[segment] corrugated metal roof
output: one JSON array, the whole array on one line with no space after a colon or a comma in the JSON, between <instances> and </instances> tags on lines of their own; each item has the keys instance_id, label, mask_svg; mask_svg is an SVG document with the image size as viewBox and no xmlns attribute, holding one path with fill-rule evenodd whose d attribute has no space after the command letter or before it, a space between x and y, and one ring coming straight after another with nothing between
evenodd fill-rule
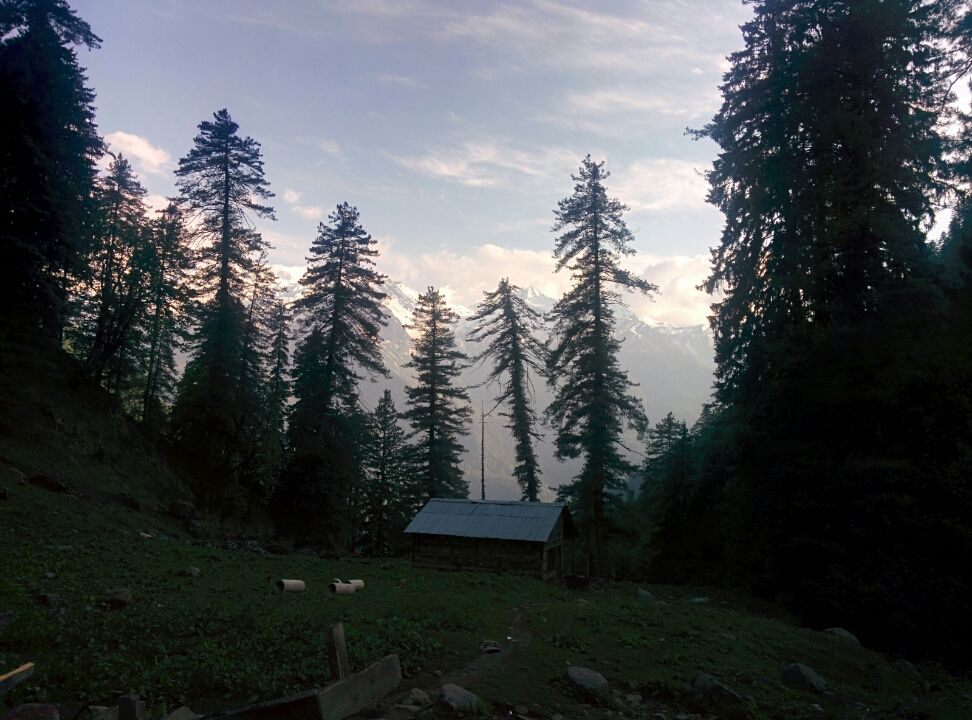
<instances>
[{"instance_id":1,"label":"corrugated metal roof","mask_svg":"<svg viewBox=\"0 0 972 720\"><path fill-rule=\"evenodd\" d=\"M564 509L564 504L556 503L481 501L473 500L433 498L427 502L407 527L404 533L458 536L466 537L546 542Z\"/></svg>"}]
</instances>

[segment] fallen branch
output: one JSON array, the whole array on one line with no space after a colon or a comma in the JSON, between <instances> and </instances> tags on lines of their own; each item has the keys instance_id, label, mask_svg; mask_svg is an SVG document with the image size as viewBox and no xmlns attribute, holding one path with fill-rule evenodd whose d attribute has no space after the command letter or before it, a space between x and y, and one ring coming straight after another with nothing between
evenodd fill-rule
<instances>
[{"instance_id":1,"label":"fallen branch","mask_svg":"<svg viewBox=\"0 0 972 720\"><path fill-rule=\"evenodd\" d=\"M5 694L32 675L35 668L34 663L29 662L7 673L0 676L0 695Z\"/></svg>"}]
</instances>

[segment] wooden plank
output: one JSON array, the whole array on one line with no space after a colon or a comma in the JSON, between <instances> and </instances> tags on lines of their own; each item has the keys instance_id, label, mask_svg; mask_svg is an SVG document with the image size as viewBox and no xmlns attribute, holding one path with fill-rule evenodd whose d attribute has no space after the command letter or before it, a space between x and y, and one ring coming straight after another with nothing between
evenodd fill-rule
<instances>
[{"instance_id":1,"label":"wooden plank","mask_svg":"<svg viewBox=\"0 0 972 720\"><path fill-rule=\"evenodd\" d=\"M330 628L326 638L326 647L331 676L331 680L343 680L350 675L350 665L347 653L343 623L339 622Z\"/></svg>"},{"instance_id":2,"label":"wooden plank","mask_svg":"<svg viewBox=\"0 0 972 720\"><path fill-rule=\"evenodd\" d=\"M320 706L318 700L319 690L314 689L290 696L252 705L236 710L221 713L211 716L220 720L320 720Z\"/></svg>"},{"instance_id":3,"label":"wooden plank","mask_svg":"<svg viewBox=\"0 0 972 720\"><path fill-rule=\"evenodd\" d=\"M318 696L321 720L342 720L357 713L381 699L398 686L401 680L401 669L398 657L393 655L386 657L363 671L328 686L321 690Z\"/></svg>"},{"instance_id":4,"label":"wooden plank","mask_svg":"<svg viewBox=\"0 0 972 720\"><path fill-rule=\"evenodd\" d=\"M0 676L0 695L4 694L10 691L33 674L35 667L34 663L28 662L15 669Z\"/></svg>"}]
</instances>

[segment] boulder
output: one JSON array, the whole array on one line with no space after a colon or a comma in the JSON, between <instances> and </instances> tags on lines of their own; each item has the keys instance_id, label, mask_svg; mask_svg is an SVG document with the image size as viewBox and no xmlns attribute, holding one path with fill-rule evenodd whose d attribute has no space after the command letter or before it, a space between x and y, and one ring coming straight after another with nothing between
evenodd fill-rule
<instances>
[{"instance_id":1,"label":"boulder","mask_svg":"<svg viewBox=\"0 0 972 720\"><path fill-rule=\"evenodd\" d=\"M409 700L412 704L421 706L429 704L431 700L428 694L420 688L415 687L411 689L409 696Z\"/></svg>"},{"instance_id":2,"label":"boulder","mask_svg":"<svg viewBox=\"0 0 972 720\"><path fill-rule=\"evenodd\" d=\"M196 509L192 503L184 500L178 500L170 503L168 510L168 514L173 517L184 522L188 522L196 518Z\"/></svg>"},{"instance_id":3,"label":"boulder","mask_svg":"<svg viewBox=\"0 0 972 720\"><path fill-rule=\"evenodd\" d=\"M455 710L463 710L479 702L479 697L474 694L455 684L447 683L442 686L440 694L440 701Z\"/></svg>"},{"instance_id":4,"label":"boulder","mask_svg":"<svg viewBox=\"0 0 972 720\"><path fill-rule=\"evenodd\" d=\"M818 693L822 693L827 690L827 683L819 674L809 667L801 663L792 663L783 668L781 675L781 680L783 684L792 689L800 690Z\"/></svg>"},{"instance_id":5,"label":"boulder","mask_svg":"<svg viewBox=\"0 0 972 720\"><path fill-rule=\"evenodd\" d=\"M165 720L198 720L203 716L194 712L186 706L182 706L166 716Z\"/></svg>"},{"instance_id":6,"label":"boulder","mask_svg":"<svg viewBox=\"0 0 972 720\"><path fill-rule=\"evenodd\" d=\"M737 693L721 683L713 676L704 672L699 672L696 676L692 685L693 695L693 700L698 704L716 707L726 707L741 704L744 700Z\"/></svg>"},{"instance_id":7,"label":"boulder","mask_svg":"<svg viewBox=\"0 0 972 720\"><path fill-rule=\"evenodd\" d=\"M482 654L493 654L502 652L502 647L498 642L491 640L484 640L479 647Z\"/></svg>"},{"instance_id":8,"label":"boulder","mask_svg":"<svg viewBox=\"0 0 972 720\"><path fill-rule=\"evenodd\" d=\"M120 610L125 608L133 603L133 597L131 591L127 588L117 588L108 591L105 596L105 601L110 610Z\"/></svg>"},{"instance_id":9,"label":"boulder","mask_svg":"<svg viewBox=\"0 0 972 720\"><path fill-rule=\"evenodd\" d=\"M60 720L60 715L56 706L51 704L31 703L16 706L6 716L6 720Z\"/></svg>"},{"instance_id":10,"label":"boulder","mask_svg":"<svg viewBox=\"0 0 972 720\"><path fill-rule=\"evenodd\" d=\"M636 597L643 600L652 601L656 600L655 596L648 590L642 588L638 588L636 595Z\"/></svg>"},{"instance_id":11,"label":"boulder","mask_svg":"<svg viewBox=\"0 0 972 720\"><path fill-rule=\"evenodd\" d=\"M45 474L36 474L28 477L28 483L37 487L54 493L65 494L69 492L70 488L68 481L62 478Z\"/></svg>"},{"instance_id":12,"label":"boulder","mask_svg":"<svg viewBox=\"0 0 972 720\"><path fill-rule=\"evenodd\" d=\"M197 567L189 566L179 571L178 570L178 575L184 577L188 577L197 578L201 576L201 570Z\"/></svg>"},{"instance_id":13,"label":"boulder","mask_svg":"<svg viewBox=\"0 0 972 720\"><path fill-rule=\"evenodd\" d=\"M577 666L569 666L567 669L567 677L571 684L583 690L593 692L599 692L607 689L609 683L603 675L591 669Z\"/></svg>"},{"instance_id":14,"label":"boulder","mask_svg":"<svg viewBox=\"0 0 972 720\"><path fill-rule=\"evenodd\" d=\"M858 646L861 645L860 641L854 635L844 628L838 627L833 627L825 630L825 632L839 638Z\"/></svg>"}]
</instances>

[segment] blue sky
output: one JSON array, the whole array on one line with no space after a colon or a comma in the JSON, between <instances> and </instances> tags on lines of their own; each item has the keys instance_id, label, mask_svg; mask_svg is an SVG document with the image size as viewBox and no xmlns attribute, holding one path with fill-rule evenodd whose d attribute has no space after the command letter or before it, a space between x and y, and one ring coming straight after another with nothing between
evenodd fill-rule
<instances>
[{"instance_id":1,"label":"blue sky","mask_svg":"<svg viewBox=\"0 0 972 720\"><path fill-rule=\"evenodd\" d=\"M605 161L613 174L608 190L633 207L627 219L637 238L633 268L661 286L662 294L652 302L634 301L638 314L661 322L702 323L709 300L693 288L705 275L708 248L719 238L721 214L704 203L705 185L699 174L715 156L714 144L685 137L684 128L702 126L719 106L718 86L728 53L742 46L739 26L750 14L739 0L661 0L638 2L565 3L534 0L513 3L389 0L261 2L250 0L75 0L74 7L104 41L102 49L79 56L97 93L98 124L112 147L130 157L153 195L171 195L174 162L189 150L198 122L227 106L242 131L261 142L279 221L260 225L275 247L270 258L284 276L294 279L319 221L341 200L358 206L364 226L382 243L381 269L414 287L441 285L456 304L471 305L503 275L552 295L563 290L569 278L552 275L552 209L572 188L570 176L586 153Z\"/></svg>"}]
</instances>

